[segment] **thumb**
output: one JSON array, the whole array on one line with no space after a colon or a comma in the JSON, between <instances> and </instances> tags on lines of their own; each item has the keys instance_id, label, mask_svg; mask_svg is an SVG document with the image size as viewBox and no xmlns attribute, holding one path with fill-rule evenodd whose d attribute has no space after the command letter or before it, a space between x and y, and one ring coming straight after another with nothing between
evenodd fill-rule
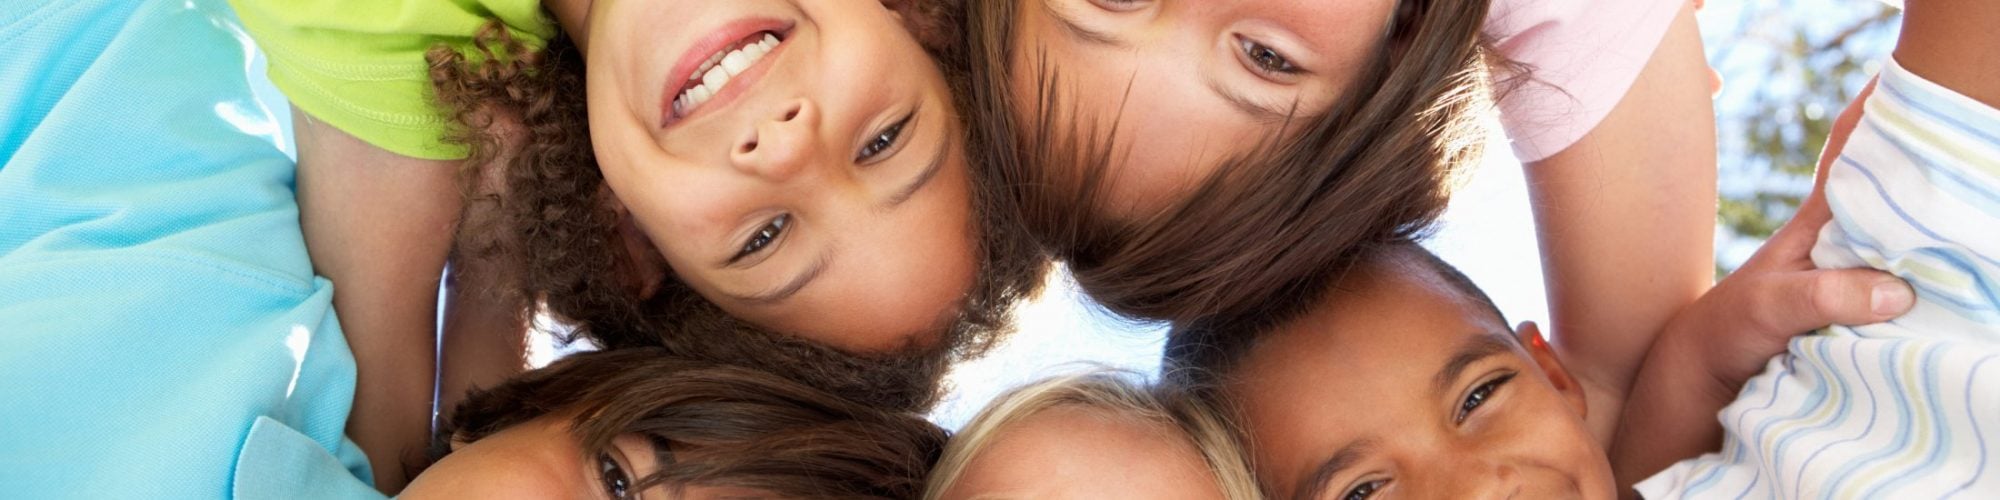
<instances>
[{"instance_id":1,"label":"thumb","mask_svg":"<svg viewBox=\"0 0 2000 500\"><path fill-rule=\"evenodd\" d=\"M1914 291L1902 280L1888 273L1872 269L1839 269L1835 270L1814 270L1774 274L1760 289L1746 290L1754 295L1749 302L1761 306L1753 308L1756 326L1771 334L1790 334L1818 329L1835 324L1854 325L1877 323L1893 319L1908 311L1915 303Z\"/></svg>"}]
</instances>

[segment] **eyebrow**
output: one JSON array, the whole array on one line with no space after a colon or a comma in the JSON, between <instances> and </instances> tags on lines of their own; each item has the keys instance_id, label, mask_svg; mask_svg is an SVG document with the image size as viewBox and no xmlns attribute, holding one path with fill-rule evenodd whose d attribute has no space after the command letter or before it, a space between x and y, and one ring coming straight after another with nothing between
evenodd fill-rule
<instances>
[{"instance_id":1,"label":"eyebrow","mask_svg":"<svg viewBox=\"0 0 2000 500\"><path fill-rule=\"evenodd\" d=\"M1213 77L1204 79L1206 84L1211 90L1246 114L1250 115L1254 119L1265 122L1278 122L1288 119L1290 114L1273 107L1258 103L1250 98L1227 87Z\"/></svg>"},{"instance_id":2,"label":"eyebrow","mask_svg":"<svg viewBox=\"0 0 2000 500\"><path fill-rule=\"evenodd\" d=\"M1043 0L1040 4L1043 10L1057 22L1062 28L1073 36L1087 43L1109 46L1119 48L1127 48L1128 44L1122 40L1108 33L1092 29L1079 23L1063 8L1055 6L1051 0Z\"/></svg>"},{"instance_id":3,"label":"eyebrow","mask_svg":"<svg viewBox=\"0 0 2000 500\"><path fill-rule=\"evenodd\" d=\"M1347 445L1330 457L1320 463L1312 475L1303 478L1293 498L1297 500L1317 498L1329 488L1333 479L1342 471L1354 465L1376 443L1371 439L1361 439Z\"/></svg>"},{"instance_id":4,"label":"eyebrow","mask_svg":"<svg viewBox=\"0 0 2000 500\"><path fill-rule=\"evenodd\" d=\"M1454 355L1443 365L1433 380L1433 394L1441 394L1447 391L1451 385L1465 370L1478 361L1511 352L1514 344L1504 335L1493 332L1485 332L1470 337L1461 343Z\"/></svg>"},{"instance_id":5,"label":"eyebrow","mask_svg":"<svg viewBox=\"0 0 2000 500\"><path fill-rule=\"evenodd\" d=\"M737 299L757 305L768 305L783 301L796 294L822 274L827 267L833 256L833 251L830 249L821 253L808 268L780 287L764 292L742 296L736 296Z\"/></svg>"},{"instance_id":6,"label":"eyebrow","mask_svg":"<svg viewBox=\"0 0 2000 500\"><path fill-rule=\"evenodd\" d=\"M881 209L889 209L899 206L910 199L921 190L930 184L930 181L940 173L950 153L956 145L957 139L951 134L947 134L947 138L937 149L926 167L906 185L892 195L881 205Z\"/></svg>"}]
</instances>

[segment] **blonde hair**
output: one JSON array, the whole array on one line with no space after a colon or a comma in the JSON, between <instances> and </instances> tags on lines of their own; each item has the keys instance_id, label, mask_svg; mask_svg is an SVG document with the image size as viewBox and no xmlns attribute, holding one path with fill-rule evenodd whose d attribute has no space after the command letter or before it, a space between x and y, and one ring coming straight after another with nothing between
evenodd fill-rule
<instances>
[{"instance_id":1,"label":"blonde hair","mask_svg":"<svg viewBox=\"0 0 2000 500\"><path fill-rule=\"evenodd\" d=\"M1109 370L1094 370L1088 372L1051 378L1013 389L994 400L951 439L930 476L923 497L928 500L938 499L960 480L972 462L1009 426L1046 411L1061 408L1083 408L1164 425L1177 430L1198 450L1228 500L1260 500L1262 496L1231 421L1225 414L1186 391L1136 383L1137 373Z\"/></svg>"}]
</instances>

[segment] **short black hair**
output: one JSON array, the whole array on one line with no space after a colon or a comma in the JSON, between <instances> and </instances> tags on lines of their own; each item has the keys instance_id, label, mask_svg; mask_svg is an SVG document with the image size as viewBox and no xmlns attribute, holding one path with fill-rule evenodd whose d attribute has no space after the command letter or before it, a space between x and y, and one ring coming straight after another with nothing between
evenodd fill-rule
<instances>
[{"instance_id":1,"label":"short black hair","mask_svg":"<svg viewBox=\"0 0 2000 500\"><path fill-rule=\"evenodd\" d=\"M1220 317L1204 319L1173 327L1163 353L1163 381L1191 387L1207 387L1215 385L1219 377L1233 370L1236 364L1265 336L1297 316L1252 318L1240 317L1228 318ZM1481 305L1504 327L1509 324L1505 315L1493 300L1464 273L1413 240L1397 240L1364 248L1343 272L1332 274L1336 277L1323 285L1330 288L1338 285L1355 266L1386 260L1405 259L1435 273L1452 291Z\"/></svg>"}]
</instances>

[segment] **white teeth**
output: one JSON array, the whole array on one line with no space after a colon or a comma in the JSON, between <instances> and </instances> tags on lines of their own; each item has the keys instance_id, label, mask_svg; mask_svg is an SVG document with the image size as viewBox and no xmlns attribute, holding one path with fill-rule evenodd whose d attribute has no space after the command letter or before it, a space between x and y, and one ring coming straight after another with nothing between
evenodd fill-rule
<instances>
[{"instance_id":1,"label":"white teeth","mask_svg":"<svg viewBox=\"0 0 2000 500\"><path fill-rule=\"evenodd\" d=\"M741 73L748 68L753 59L747 52L752 49L745 49L732 52L722 60L721 67L727 70L730 75L733 76Z\"/></svg>"},{"instance_id":2,"label":"white teeth","mask_svg":"<svg viewBox=\"0 0 2000 500\"><path fill-rule=\"evenodd\" d=\"M720 92L732 78L748 69L777 47L781 41L774 35L767 33L760 41L744 45L735 50L713 55L691 75L689 81L693 85L673 102L677 113L683 115L690 113Z\"/></svg>"}]
</instances>

